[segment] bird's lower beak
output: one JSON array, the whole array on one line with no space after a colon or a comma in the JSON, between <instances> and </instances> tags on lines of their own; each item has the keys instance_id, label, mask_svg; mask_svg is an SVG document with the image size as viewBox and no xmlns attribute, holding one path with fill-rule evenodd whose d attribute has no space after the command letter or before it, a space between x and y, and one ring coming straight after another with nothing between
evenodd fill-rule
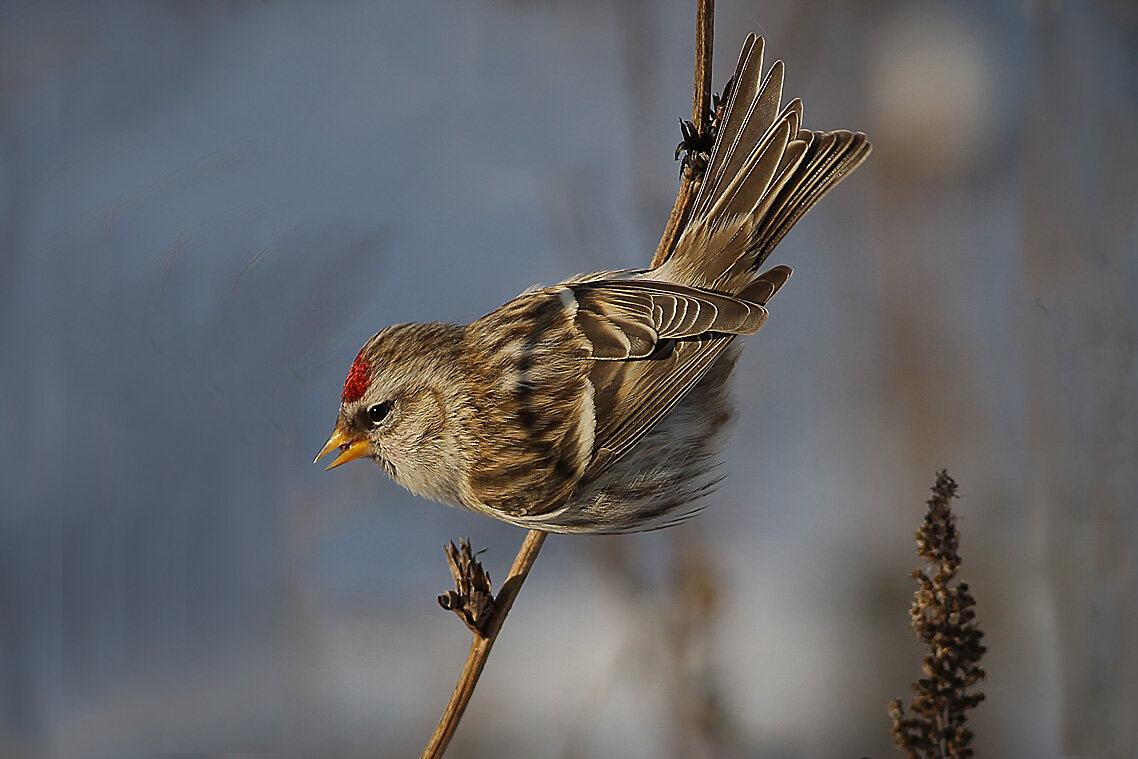
<instances>
[{"instance_id":1,"label":"bird's lower beak","mask_svg":"<svg viewBox=\"0 0 1138 759\"><path fill-rule=\"evenodd\" d=\"M370 443L365 439L354 439L338 428L333 433L314 460L314 464L323 457L334 450L339 449L339 455L326 467L326 471L358 458L366 454Z\"/></svg>"}]
</instances>

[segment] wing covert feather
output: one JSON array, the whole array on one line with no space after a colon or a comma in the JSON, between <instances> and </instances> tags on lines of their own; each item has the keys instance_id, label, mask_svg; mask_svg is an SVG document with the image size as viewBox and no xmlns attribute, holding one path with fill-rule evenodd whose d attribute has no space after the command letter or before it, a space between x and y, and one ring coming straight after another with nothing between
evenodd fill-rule
<instances>
[{"instance_id":1,"label":"wing covert feather","mask_svg":"<svg viewBox=\"0 0 1138 759\"><path fill-rule=\"evenodd\" d=\"M767 315L762 305L724 294L670 283L641 280L601 280L571 287L577 302L577 324L594 347L593 358L607 360L647 358L663 340L692 338L708 332L731 334L752 334L761 327Z\"/></svg>"}]
</instances>

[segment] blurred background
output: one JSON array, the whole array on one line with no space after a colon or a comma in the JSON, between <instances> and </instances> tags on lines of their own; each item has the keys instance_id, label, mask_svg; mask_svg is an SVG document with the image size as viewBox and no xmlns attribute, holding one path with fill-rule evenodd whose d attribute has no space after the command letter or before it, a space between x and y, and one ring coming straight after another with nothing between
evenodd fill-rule
<instances>
[{"instance_id":1,"label":"blurred background","mask_svg":"<svg viewBox=\"0 0 1138 759\"><path fill-rule=\"evenodd\" d=\"M384 324L415 320L470 321L531 285L594 269L644 265L653 251L677 190L677 116L689 117L695 0L267 3L3 1L0 19L0 757L279 756L283 757L415 757L436 723L468 648L469 632L434 600L450 583L441 544L468 535L495 579L505 576L522 531L410 496L363 462L326 473L310 462L332 427L345 370L361 343ZM979 757L1138 756L1138 381L1135 377L1138 280L1138 8L1131 2L718 2L715 89L722 89L746 32L766 34L769 58L787 61L787 96L804 98L808 127L866 130L876 146L870 161L803 220L770 259L797 269L761 334L748 340L735 382L739 412L720 490L694 522L673 530L627 538L552 537L505 627L451 751L454 757L892 757L885 705L918 677L922 651L907 628L916 530L937 468L960 481L961 553L986 637L987 700L971 716Z\"/></svg>"}]
</instances>

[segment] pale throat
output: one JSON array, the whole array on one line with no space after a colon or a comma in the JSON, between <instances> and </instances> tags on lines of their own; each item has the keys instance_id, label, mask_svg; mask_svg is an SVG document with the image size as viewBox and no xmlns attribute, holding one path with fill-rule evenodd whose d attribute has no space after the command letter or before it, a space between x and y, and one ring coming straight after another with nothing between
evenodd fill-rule
<instances>
[{"instance_id":1,"label":"pale throat","mask_svg":"<svg viewBox=\"0 0 1138 759\"><path fill-rule=\"evenodd\" d=\"M454 434L460 422L449 413L442 393L432 389L428 395L434 400L430 414L438 414L433 418L446 420L436 428L424 430L409 430L406 434L390 436L380 447L380 454L388 464L384 467L397 483L418 495L456 506L466 505L463 494L468 464L459 453L465 448Z\"/></svg>"}]
</instances>

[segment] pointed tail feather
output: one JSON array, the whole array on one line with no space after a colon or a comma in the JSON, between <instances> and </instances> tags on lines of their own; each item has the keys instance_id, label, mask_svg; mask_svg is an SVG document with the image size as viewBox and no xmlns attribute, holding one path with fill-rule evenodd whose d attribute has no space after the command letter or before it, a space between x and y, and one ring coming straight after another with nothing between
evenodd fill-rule
<instances>
[{"instance_id":1,"label":"pointed tail feather","mask_svg":"<svg viewBox=\"0 0 1138 759\"><path fill-rule=\"evenodd\" d=\"M691 216L670 258L660 267L659 276L683 284L737 293L755 280L755 272L783 236L811 207L867 157L871 149L865 134L843 131L821 132L802 129L802 102L796 98L780 111L784 66L779 60L762 80L763 39L750 34L744 44L736 71L735 82L702 184L693 204Z\"/></svg>"},{"instance_id":2,"label":"pointed tail feather","mask_svg":"<svg viewBox=\"0 0 1138 759\"><path fill-rule=\"evenodd\" d=\"M779 265L760 275L746 287L737 294L740 299L760 304L765 306L769 301L781 288L794 272L789 266Z\"/></svg>"},{"instance_id":3,"label":"pointed tail feather","mask_svg":"<svg viewBox=\"0 0 1138 759\"><path fill-rule=\"evenodd\" d=\"M753 244L755 266L760 265L791 227L817 202L866 159L871 151L871 146L865 134L841 130L830 132L812 132L813 139L792 180L786 183L762 217L763 222L754 237Z\"/></svg>"}]
</instances>

